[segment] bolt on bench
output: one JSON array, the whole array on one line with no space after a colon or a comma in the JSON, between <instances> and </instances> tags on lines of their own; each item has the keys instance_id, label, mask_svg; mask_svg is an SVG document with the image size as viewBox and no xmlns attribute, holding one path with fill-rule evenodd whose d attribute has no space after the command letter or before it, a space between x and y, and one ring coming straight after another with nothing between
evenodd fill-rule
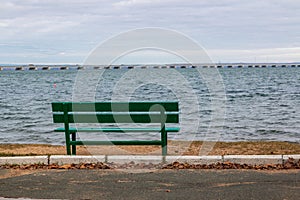
<instances>
[{"instance_id":1,"label":"bolt on bench","mask_svg":"<svg viewBox=\"0 0 300 200\"><path fill-rule=\"evenodd\" d=\"M63 123L65 127L56 128L54 132L65 132L66 148L68 155L76 155L76 146L79 145L160 145L162 148L162 154L163 156L167 155L167 132L178 132L181 128L165 126L170 123L175 124L179 124L179 109L178 102L83 102L52 102L53 122L56 123ZM76 140L76 132L125 132L147 132L145 133L156 132L161 134L161 140L152 140L108 141L82 141ZM77 128L75 124L81 124L83 123L88 125L92 124L101 125L105 124L104 127L79 127ZM133 126L133 125L137 124L148 124L155 125L155 127L139 127ZM131 124L133 127L119 127L119 124Z\"/></svg>"}]
</instances>

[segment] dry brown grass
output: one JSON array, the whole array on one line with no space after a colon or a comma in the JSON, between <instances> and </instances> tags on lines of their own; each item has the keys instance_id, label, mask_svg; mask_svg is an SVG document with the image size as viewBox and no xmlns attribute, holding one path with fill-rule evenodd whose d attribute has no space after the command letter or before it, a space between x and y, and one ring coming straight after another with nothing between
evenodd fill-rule
<instances>
[{"instance_id":1,"label":"dry brown grass","mask_svg":"<svg viewBox=\"0 0 300 200\"><path fill-rule=\"evenodd\" d=\"M268 155L272 154L277 155L296 154L300 154L300 144L296 143L282 142L269 142L264 141L252 142L221 142L213 143L205 142L206 146L200 141L195 141L191 142L185 141L169 141L168 148L168 155L203 155L203 151L200 149L205 147L209 153L208 155L261 155L265 154ZM77 155L89 155L93 154L104 155L140 154L149 155L161 155L161 148L158 146L90 146L86 147L82 146L77 146ZM38 144L0 144L0 156L32 155L65 155L66 151L65 146Z\"/></svg>"}]
</instances>

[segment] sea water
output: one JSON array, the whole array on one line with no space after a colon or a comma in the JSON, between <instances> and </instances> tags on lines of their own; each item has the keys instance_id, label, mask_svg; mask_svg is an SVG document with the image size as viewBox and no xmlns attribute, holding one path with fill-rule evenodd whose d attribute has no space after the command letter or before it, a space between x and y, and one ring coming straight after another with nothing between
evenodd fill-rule
<instances>
[{"instance_id":1,"label":"sea water","mask_svg":"<svg viewBox=\"0 0 300 200\"><path fill-rule=\"evenodd\" d=\"M216 120L213 116L214 109L211 105L213 96L209 88L203 80L196 69L176 69L185 79L197 97L197 101L188 104L184 104L185 99L181 99L172 91L172 87L166 87L162 84L145 84L141 82L139 87L129 94L129 99L133 101L179 101L181 111L188 110L191 115L185 115L181 120L185 126L180 133L169 133L169 139L188 140L203 140L236 141L263 140L300 142L300 68L237 68L235 69L217 69L223 83L225 97L222 102L225 113L221 115L220 124L216 123L212 126L212 120ZM53 124L52 118L51 101L74 101L74 93L79 71L75 70L51 70L45 71L40 70L36 71L0 71L0 143L41 143L64 144L64 134L52 131L63 124ZM126 69L105 70L100 79L95 82L87 79L85 83L96 84L93 99L97 101L111 101L116 86L130 70ZM153 134L139 133L132 137L148 139L152 138ZM124 133L111 135L109 139L124 139ZM146 77L149 69L140 69ZM183 91L184 95L188 98L190 91ZM165 69L152 69L156 71ZM98 135L89 133L94 137ZM182 83L176 83L177 87ZM126 137L131 135L127 132Z\"/></svg>"}]
</instances>

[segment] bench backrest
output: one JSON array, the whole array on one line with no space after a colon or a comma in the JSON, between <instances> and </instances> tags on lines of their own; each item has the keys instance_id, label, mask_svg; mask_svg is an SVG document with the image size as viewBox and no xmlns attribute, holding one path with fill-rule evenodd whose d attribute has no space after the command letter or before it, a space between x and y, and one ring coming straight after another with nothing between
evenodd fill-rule
<instances>
[{"instance_id":1,"label":"bench backrest","mask_svg":"<svg viewBox=\"0 0 300 200\"><path fill-rule=\"evenodd\" d=\"M82 103L76 102L52 102L53 119L54 123L159 123L163 124L168 123L179 123L179 109L178 102L86 102Z\"/></svg>"}]
</instances>

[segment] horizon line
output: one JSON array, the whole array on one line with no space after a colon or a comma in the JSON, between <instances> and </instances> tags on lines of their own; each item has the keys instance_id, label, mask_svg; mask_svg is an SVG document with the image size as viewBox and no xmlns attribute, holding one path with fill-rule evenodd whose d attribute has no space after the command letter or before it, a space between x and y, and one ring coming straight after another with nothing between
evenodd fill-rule
<instances>
[{"instance_id":1,"label":"horizon line","mask_svg":"<svg viewBox=\"0 0 300 200\"><path fill-rule=\"evenodd\" d=\"M3 67L24 66L46 66L44 65L53 66L69 65L76 66L120 66L129 65L134 66L141 65L139 66L154 65L212 65L237 64L300 64L300 61L296 61L298 62L221 62L201 63L129 63L113 64L109 65L105 64L94 64L88 65L90 64L76 63L0 63L0 66Z\"/></svg>"}]
</instances>

